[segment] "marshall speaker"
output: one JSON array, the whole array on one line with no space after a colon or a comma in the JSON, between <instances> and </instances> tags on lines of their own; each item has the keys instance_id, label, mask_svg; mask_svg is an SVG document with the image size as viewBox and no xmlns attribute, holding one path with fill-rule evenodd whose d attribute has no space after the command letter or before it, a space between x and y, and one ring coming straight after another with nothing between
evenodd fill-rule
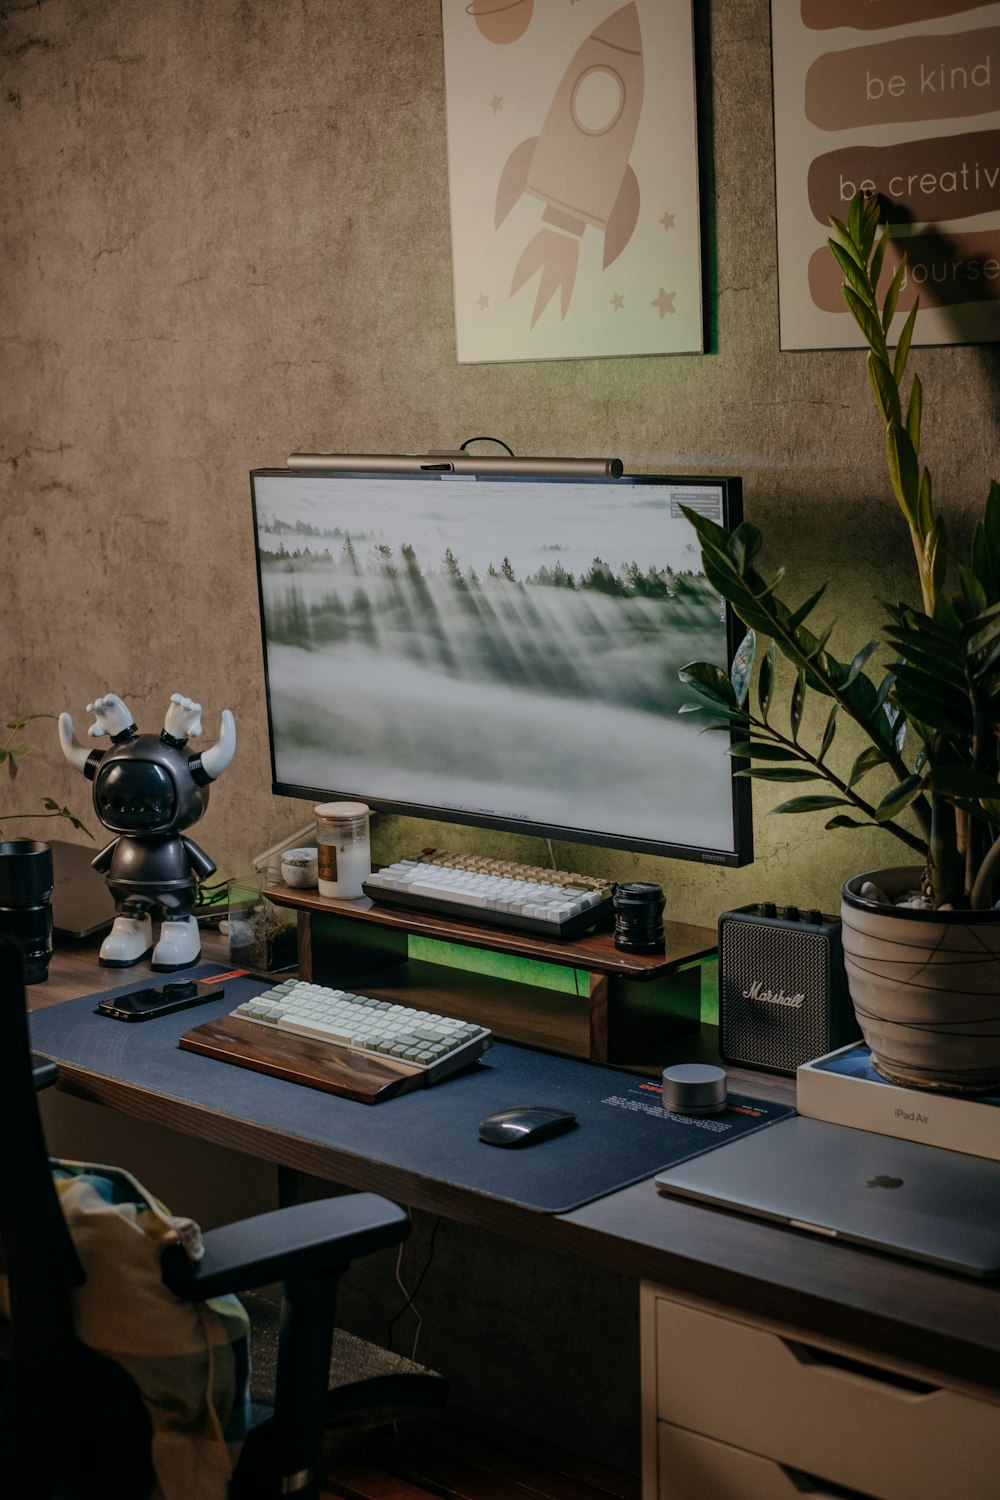
<instances>
[{"instance_id":1,"label":"marshall speaker","mask_svg":"<svg viewBox=\"0 0 1000 1500\"><path fill-rule=\"evenodd\" d=\"M724 1061L790 1074L802 1063L820 1056L861 1037L846 986L839 918L812 911L801 913L795 907L777 908L771 902L740 907L719 916L718 941L720 1053Z\"/></svg>"}]
</instances>

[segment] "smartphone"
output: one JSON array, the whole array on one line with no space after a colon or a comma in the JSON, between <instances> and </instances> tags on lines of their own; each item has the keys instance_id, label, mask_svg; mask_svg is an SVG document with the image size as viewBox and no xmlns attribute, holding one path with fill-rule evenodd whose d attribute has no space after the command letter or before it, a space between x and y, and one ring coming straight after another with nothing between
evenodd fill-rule
<instances>
[{"instance_id":1,"label":"smartphone","mask_svg":"<svg viewBox=\"0 0 1000 1500\"><path fill-rule=\"evenodd\" d=\"M98 1004L95 1013L124 1021L143 1021L174 1012L223 996L224 987L215 980L174 979L160 987L146 988L105 999Z\"/></svg>"}]
</instances>

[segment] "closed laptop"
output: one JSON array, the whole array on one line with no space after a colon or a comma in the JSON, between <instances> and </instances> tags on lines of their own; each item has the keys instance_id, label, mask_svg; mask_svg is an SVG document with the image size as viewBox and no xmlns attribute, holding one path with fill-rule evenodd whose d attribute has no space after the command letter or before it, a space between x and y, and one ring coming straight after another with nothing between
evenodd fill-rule
<instances>
[{"instance_id":1,"label":"closed laptop","mask_svg":"<svg viewBox=\"0 0 1000 1500\"><path fill-rule=\"evenodd\" d=\"M831 1239L837 1239L982 1277L1000 1276L1000 1162L798 1116L794 1116L658 1174L655 1180L661 1193L778 1222Z\"/></svg>"}]
</instances>

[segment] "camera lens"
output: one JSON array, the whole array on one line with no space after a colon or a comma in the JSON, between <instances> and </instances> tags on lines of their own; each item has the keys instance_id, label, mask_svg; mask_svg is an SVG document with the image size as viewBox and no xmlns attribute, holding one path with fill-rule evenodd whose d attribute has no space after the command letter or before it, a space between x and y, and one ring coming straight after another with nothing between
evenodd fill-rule
<instances>
[{"instance_id":1,"label":"camera lens","mask_svg":"<svg viewBox=\"0 0 1000 1500\"><path fill-rule=\"evenodd\" d=\"M29 840L0 841L0 931L18 943L24 958L25 982L31 984L46 981L53 947L50 899L53 887L53 868L51 848L47 843Z\"/></svg>"},{"instance_id":2,"label":"camera lens","mask_svg":"<svg viewBox=\"0 0 1000 1500\"><path fill-rule=\"evenodd\" d=\"M615 946L621 950L640 953L651 953L664 951L663 914L665 899L662 887L654 883L632 882L619 884L614 889L613 902L615 918Z\"/></svg>"}]
</instances>

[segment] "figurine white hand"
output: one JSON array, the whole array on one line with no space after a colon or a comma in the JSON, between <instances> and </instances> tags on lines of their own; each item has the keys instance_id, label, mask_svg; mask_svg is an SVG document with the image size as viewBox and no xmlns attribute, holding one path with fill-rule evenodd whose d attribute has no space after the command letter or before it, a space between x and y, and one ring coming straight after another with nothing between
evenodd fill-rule
<instances>
[{"instance_id":1,"label":"figurine white hand","mask_svg":"<svg viewBox=\"0 0 1000 1500\"><path fill-rule=\"evenodd\" d=\"M66 711L59 715L58 730L61 747L66 758L78 771L83 771L91 752L78 740L71 716Z\"/></svg>"},{"instance_id":2,"label":"figurine white hand","mask_svg":"<svg viewBox=\"0 0 1000 1500\"><path fill-rule=\"evenodd\" d=\"M120 697L112 693L104 695L87 706L87 712L95 714L95 723L89 727L88 732L91 737L100 737L105 734L113 736L129 728L133 722L130 711Z\"/></svg>"},{"instance_id":3,"label":"figurine white hand","mask_svg":"<svg viewBox=\"0 0 1000 1500\"><path fill-rule=\"evenodd\" d=\"M192 736L198 736L202 733L201 715L201 705L182 695L175 693L171 697L164 721L164 732L176 739L182 740Z\"/></svg>"}]
</instances>

